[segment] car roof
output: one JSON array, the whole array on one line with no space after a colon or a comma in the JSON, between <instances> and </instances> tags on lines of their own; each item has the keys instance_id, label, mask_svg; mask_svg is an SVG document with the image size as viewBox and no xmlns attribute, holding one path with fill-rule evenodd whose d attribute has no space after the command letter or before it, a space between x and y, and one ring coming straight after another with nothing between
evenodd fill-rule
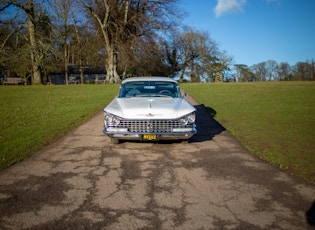
<instances>
[{"instance_id":1,"label":"car roof","mask_svg":"<svg viewBox=\"0 0 315 230\"><path fill-rule=\"evenodd\" d=\"M168 77L156 76L143 76L139 77L131 77L124 80L123 80L121 84L123 84L128 82L145 81L164 81L177 83L178 82L173 79Z\"/></svg>"}]
</instances>

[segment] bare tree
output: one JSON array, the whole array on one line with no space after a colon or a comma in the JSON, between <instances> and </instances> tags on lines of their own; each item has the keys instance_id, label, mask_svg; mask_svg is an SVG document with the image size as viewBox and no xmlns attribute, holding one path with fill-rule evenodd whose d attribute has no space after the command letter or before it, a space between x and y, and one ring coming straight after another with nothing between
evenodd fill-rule
<instances>
[{"instance_id":1,"label":"bare tree","mask_svg":"<svg viewBox=\"0 0 315 230\"><path fill-rule=\"evenodd\" d=\"M107 73L107 80L110 82L119 82L120 78L117 72L117 61L118 43L117 39L121 31L122 27L121 23L123 23L127 20L119 21L119 20L123 14L126 18L126 14L128 15L129 2L124 0L122 4L117 1L95 0L91 0L89 1L81 1L82 4L95 21L98 28L99 27L103 38L104 46L106 53L105 66ZM125 5L123 10L123 4Z\"/></svg>"},{"instance_id":2,"label":"bare tree","mask_svg":"<svg viewBox=\"0 0 315 230\"><path fill-rule=\"evenodd\" d=\"M209 68L213 71L217 66L213 64L216 62L218 53L217 44L212 40L207 32L200 31L190 28L191 29L186 29L183 33L179 35L177 43L177 47L179 51L179 59L181 68L180 81L181 83L184 79L184 75L189 74L191 82L200 82L201 78L209 72Z\"/></svg>"},{"instance_id":3,"label":"bare tree","mask_svg":"<svg viewBox=\"0 0 315 230\"><path fill-rule=\"evenodd\" d=\"M177 46L174 42L176 41L172 40L171 39L170 44L166 41L163 42L165 51L165 62L168 67L168 72L167 76L174 77L177 75L180 70L179 61L178 47Z\"/></svg>"},{"instance_id":4,"label":"bare tree","mask_svg":"<svg viewBox=\"0 0 315 230\"><path fill-rule=\"evenodd\" d=\"M206 64L205 67L208 73L208 78L205 80L208 81L211 79L214 82L223 82L225 75L226 71L229 71L233 63L233 58L225 51L221 52L217 52L217 55L214 57L210 57L209 61L204 64Z\"/></svg>"},{"instance_id":5,"label":"bare tree","mask_svg":"<svg viewBox=\"0 0 315 230\"><path fill-rule=\"evenodd\" d=\"M254 81L254 74L248 66L244 64L236 64L234 65L237 75L236 79L237 78L239 82L245 82Z\"/></svg>"},{"instance_id":6,"label":"bare tree","mask_svg":"<svg viewBox=\"0 0 315 230\"><path fill-rule=\"evenodd\" d=\"M45 59L46 53L50 48L49 44L47 43L47 39L50 35L50 31L49 18L46 12L42 10L42 4L36 2L32 0L27 0L26 2L22 0L14 0L16 1L9 0L5 0L0 3L0 11L6 11L6 9L9 9L9 14L11 14L18 11L23 13L26 17L27 23L26 25L22 24L21 26L27 28L28 34L27 40L29 44L29 48L31 65L31 72L32 84L42 84L42 76L43 60Z\"/></svg>"},{"instance_id":7,"label":"bare tree","mask_svg":"<svg viewBox=\"0 0 315 230\"><path fill-rule=\"evenodd\" d=\"M27 40L28 35L26 29L24 29L16 23L11 20L1 21L0 34L0 40L4 42L1 44L0 55L0 78L20 76L26 85L27 80L31 71L30 59L29 44Z\"/></svg>"},{"instance_id":8,"label":"bare tree","mask_svg":"<svg viewBox=\"0 0 315 230\"><path fill-rule=\"evenodd\" d=\"M259 82L264 81L266 80L267 71L266 66L266 62L261 62L257 64L256 64L251 67L252 72L255 74L256 80L261 81Z\"/></svg>"},{"instance_id":9,"label":"bare tree","mask_svg":"<svg viewBox=\"0 0 315 230\"><path fill-rule=\"evenodd\" d=\"M278 75L280 80L285 80L290 78L291 72L291 68L289 64L285 62L283 62L279 64L278 69Z\"/></svg>"},{"instance_id":10,"label":"bare tree","mask_svg":"<svg viewBox=\"0 0 315 230\"><path fill-rule=\"evenodd\" d=\"M278 70L278 65L276 61L272 60L267 60L269 61L266 61L266 77L268 77L267 80L272 81L276 80L278 79L277 72L278 74L277 68Z\"/></svg>"},{"instance_id":11,"label":"bare tree","mask_svg":"<svg viewBox=\"0 0 315 230\"><path fill-rule=\"evenodd\" d=\"M136 40L143 36L150 36L154 30L162 30L169 27L175 14L173 5L177 0L164 0L146 1L138 0L134 1L126 0L119 1L115 0L89 0L85 1L81 0L81 3L93 19L100 32L103 39L104 46L106 53L105 62L105 66L107 74L107 81L112 82L119 82L120 78L117 71L118 63L121 57L121 47L127 48L121 44L129 44L131 48L135 40Z\"/></svg>"},{"instance_id":12,"label":"bare tree","mask_svg":"<svg viewBox=\"0 0 315 230\"><path fill-rule=\"evenodd\" d=\"M16 7L16 8L21 10L26 15L27 19L27 25L29 36L30 51L32 68L32 83L35 84L41 84L41 73L40 68L43 57L40 51L39 50L37 34L36 27L36 22L38 14L36 14L36 9L34 9L39 7L31 0L27 0L27 2L23 1L19 1L15 0L17 1L4 1L0 5L0 11L2 11L12 6Z\"/></svg>"},{"instance_id":13,"label":"bare tree","mask_svg":"<svg viewBox=\"0 0 315 230\"><path fill-rule=\"evenodd\" d=\"M63 42L63 56L65 75L65 79L67 86L69 83L69 75L68 77L69 71L68 69L69 65L69 53L70 31L70 25L74 23L70 23L71 19L74 0L50 0L49 2L52 9L55 15L55 25L57 28L58 33L58 37L61 37Z\"/></svg>"},{"instance_id":14,"label":"bare tree","mask_svg":"<svg viewBox=\"0 0 315 230\"><path fill-rule=\"evenodd\" d=\"M313 59L312 62L307 61L305 62L300 62L296 63L293 67L293 73L295 80L315 80L314 77L315 67L315 63Z\"/></svg>"}]
</instances>

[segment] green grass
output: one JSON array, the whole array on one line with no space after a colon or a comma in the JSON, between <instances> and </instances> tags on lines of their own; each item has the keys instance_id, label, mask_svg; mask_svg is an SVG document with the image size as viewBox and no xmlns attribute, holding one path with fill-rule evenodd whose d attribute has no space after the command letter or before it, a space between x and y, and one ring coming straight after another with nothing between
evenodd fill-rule
<instances>
[{"instance_id":1,"label":"green grass","mask_svg":"<svg viewBox=\"0 0 315 230\"><path fill-rule=\"evenodd\" d=\"M227 129L252 153L278 167L311 183L315 183L315 82L271 82L269 83L255 83L201 84L183 84L182 87L200 103L215 110L217 113L215 118Z\"/></svg>"},{"instance_id":2,"label":"green grass","mask_svg":"<svg viewBox=\"0 0 315 230\"><path fill-rule=\"evenodd\" d=\"M4 169L13 164L24 159L40 149L45 145L52 142L100 111L109 103L118 92L118 85L81 85L77 86L0 86L0 94L1 98L0 105L0 169Z\"/></svg>"}]
</instances>

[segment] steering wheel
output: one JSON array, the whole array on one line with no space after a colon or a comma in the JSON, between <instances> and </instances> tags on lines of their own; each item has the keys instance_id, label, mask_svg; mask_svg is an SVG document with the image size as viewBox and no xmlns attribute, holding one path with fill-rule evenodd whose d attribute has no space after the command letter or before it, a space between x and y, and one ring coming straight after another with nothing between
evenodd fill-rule
<instances>
[{"instance_id":1,"label":"steering wheel","mask_svg":"<svg viewBox=\"0 0 315 230\"><path fill-rule=\"evenodd\" d=\"M173 94L168 90L162 90L158 93L163 94Z\"/></svg>"}]
</instances>

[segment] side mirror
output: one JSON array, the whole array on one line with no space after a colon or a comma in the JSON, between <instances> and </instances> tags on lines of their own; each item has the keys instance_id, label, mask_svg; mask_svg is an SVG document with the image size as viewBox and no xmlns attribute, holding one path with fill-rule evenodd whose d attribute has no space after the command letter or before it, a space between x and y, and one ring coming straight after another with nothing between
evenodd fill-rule
<instances>
[{"instance_id":1,"label":"side mirror","mask_svg":"<svg viewBox=\"0 0 315 230\"><path fill-rule=\"evenodd\" d=\"M187 93L186 92L182 94L182 98L183 98L187 96Z\"/></svg>"}]
</instances>

